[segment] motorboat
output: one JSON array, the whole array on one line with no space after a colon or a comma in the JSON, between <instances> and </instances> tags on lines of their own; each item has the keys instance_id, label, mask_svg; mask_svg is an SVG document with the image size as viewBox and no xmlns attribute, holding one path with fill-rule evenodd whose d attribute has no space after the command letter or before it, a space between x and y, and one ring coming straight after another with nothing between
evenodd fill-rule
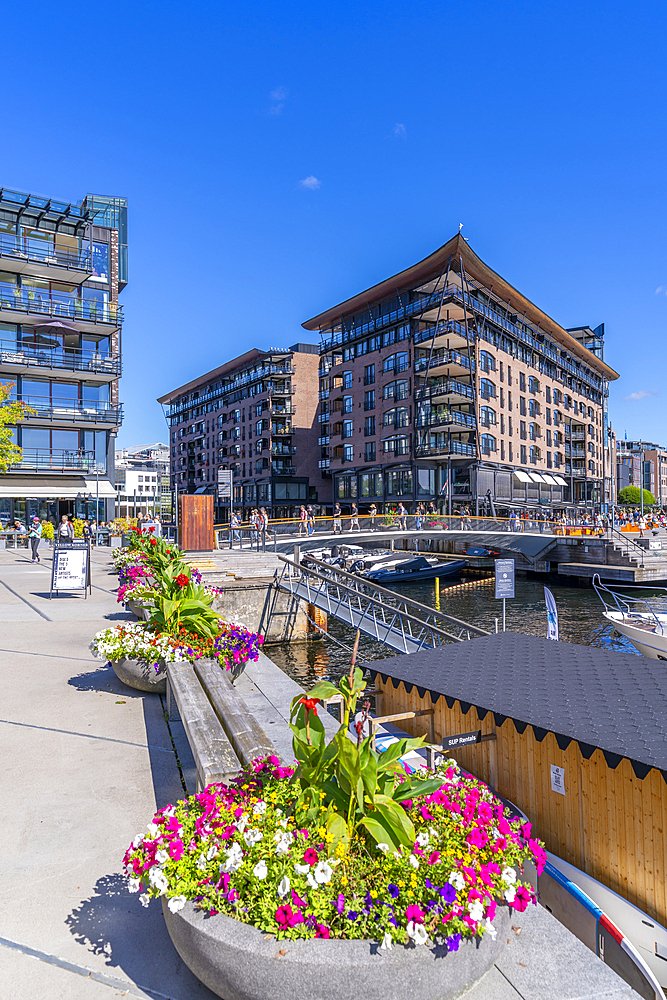
<instances>
[{"instance_id":1,"label":"motorboat","mask_svg":"<svg viewBox=\"0 0 667 1000\"><path fill-rule=\"evenodd\" d=\"M367 571L364 575L365 579L380 584L419 582L439 578L457 576L467 565L466 560L453 560L443 561L435 559L429 559L421 555L413 558L400 560L393 565Z\"/></svg>"},{"instance_id":2,"label":"motorboat","mask_svg":"<svg viewBox=\"0 0 667 1000\"><path fill-rule=\"evenodd\" d=\"M666 597L656 597L654 592L662 590L667 596L667 589L660 587L623 586L623 590L643 591L647 596L632 596L602 584L599 574L594 574L592 583L604 607L603 616L612 623L617 632L625 636L641 654L649 658L667 660L667 607L664 608ZM663 604L663 608L655 606L660 600ZM649 593L652 599L649 604Z\"/></svg>"}]
</instances>

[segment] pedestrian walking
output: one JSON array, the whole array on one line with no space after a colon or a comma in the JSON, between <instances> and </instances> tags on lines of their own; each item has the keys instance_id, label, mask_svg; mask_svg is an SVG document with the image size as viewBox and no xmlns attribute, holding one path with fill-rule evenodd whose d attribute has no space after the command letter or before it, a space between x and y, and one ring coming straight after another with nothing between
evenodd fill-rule
<instances>
[{"instance_id":1,"label":"pedestrian walking","mask_svg":"<svg viewBox=\"0 0 667 1000\"><path fill-rule=\"evenodd\" d=\"M398 506L398 511L399 525L402 530L407 530L407 511L405 507L401 501Z\"/></svg>"},{"instance_id":2,"label":"pedestrian walking","mask_svg":"<svg viewBox=\"0 0 667 1000\"><path fill-rule=\"evenodd\" d=\"M302 532L307 535L308 533L308 516L306 508L303 504L300 508L299 519L299 528L298 535L301 536Z\"/></svg>"},{"instance_id":3,"label":"pedestrian walking","mask_svg":"<svg viewBox=\"0 0 667 1000\"><path fill-rule=\"evenodd\" d=\"M234 540L240 540L240 535L239 531L240 525L240 520L239 516L237 512L233 512L230 521L230 525L232 536Z\"/></svg>"},{"instance_id":4,"label":"pedestrian walking","mask_svg":"<svg viewBox=\"0 0 667 1000\"><path fill-rule=\"evenodd\" d=\"M351 506L350 526L349 530L351 531L356 528L357 531L361 529L359 528L358 511L357 504L353 502Z\"/></svg>"},{"instance_id":5,"label":"pedestrian walking","mask_svg":"<svg viewBox=\"0 0 667 1000\"><path fill-rule=\"evenodd\" d=\"M88 520L85 520L82 530L82 536L86 542L86 543L90 545L92 540L92 533L90 523Z\"/></svg>"},{"instance_id":6,"label":"pedestrian walking","mask_svg":"<svg viewBox=\"0 0 667 1000\"><path fill-rule=\"evenodd\" d=\"M639 532L642 539L644 536L644 531L646 528L646 520L644 516L640 514L639 523L638 521L639 527Z\"/></svg>"},{"instance_id":7,"label":"pedestrian walking","mask_svg":"<svg viewBox=\"0 0 667 1000\"><path fill-rule=\"evenodd\" d=\"M341 517L342 513L340 503L336 502L334 506L333 519L333 533L336 534L337 532L342 534L342 522Z\"/></svg>"},{"instance_id":8,"label":"pedestrian walking","mask_svg":"<svg viewBox=\"0 0 667 1000\"><path fill-rule=\"evenodd\" d=\"M308 521L308 535L312 535L315 530L315 515L313 506L310 503L307 507Z\"/></svg>"},{"instance_id":9,"label":"pedestrian walking","mask_svg":"<svg viewBox=\"0 0 667 1000\"><path fill-rule=\"evenodd\" d=\"M59 525L57 534L58 538L58 544L72 544L74 537L74 527L72 522L68 518L68 514L63 514Z\"/></svg>"},{"instance_id":10,"label":"pedestrian walking","mask_svg":"<svg viewBox=\"0 0 667 1000\"><path fill-rule=\"evenodd\" d=\"M42 535L42 526L38 517L34 515L29 532L29 536L32 553L32 563L40 563L40 558L38 554L38 548Z\"/></svg>"},{"instance_id":11,"label":"pedestrian walking","mask_svg":"<svg viewBox=\"0 0 667 1000\"><path fill-rule=\"evenodd\" d=\"M377 509L376 504L372 503L369 508L370 528L371 530L375 530L375 521L377 514Z\"/></svg>"}]
</instances>

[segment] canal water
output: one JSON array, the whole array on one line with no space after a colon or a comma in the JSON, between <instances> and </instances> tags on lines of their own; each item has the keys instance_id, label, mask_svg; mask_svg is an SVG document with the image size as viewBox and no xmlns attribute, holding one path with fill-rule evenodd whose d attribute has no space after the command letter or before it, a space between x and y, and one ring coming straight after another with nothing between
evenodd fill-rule
<instances>
[{"instance_id":1,"label":"canal water","mask_svg":"<svg viewBox=\"0 0 667 1000\"><path fill-rule=\"evenodd\" d=\"M354 632L351 628L329 618L329 637L307 643L272 645L265 650L268 656L306 689L319 679L337 680L349 669L350 649L354 640ZM592 587L570 587L553 578L547 583L554 595L558 608L560 640L584 645L604 646L624 652L640 655L625 637L613 634L613 626L602 617L602 605ZM468 587L447 591L443 583L440 590L440 610L491 632L495 631L495 618L499 619L497 628L502 629L502 602L494 597L493 582L485 585ZM544 583L539 580L516 577L516 598L507 601L506 626L508 630L546 637L547 618L544 597ZM394 588L397 593L431 607L435 607L435 581L427 581ZM393 651L362 634L359 649L360 663L396 655ZM460 582L468 582L464 576Z\"/></svg>"}]
</instances>

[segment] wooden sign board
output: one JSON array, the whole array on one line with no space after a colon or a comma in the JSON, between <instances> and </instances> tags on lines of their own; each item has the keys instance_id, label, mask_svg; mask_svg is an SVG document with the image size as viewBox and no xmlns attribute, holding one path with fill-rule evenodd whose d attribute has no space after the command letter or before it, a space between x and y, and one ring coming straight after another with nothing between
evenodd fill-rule
<instances>
[{"instance_id":1,"label":"wooden sign board","mask_svg":"<svg viewBox=\"0 0 667 1000\"><path fill-rule=\"evenodd\" d=\"M443 749L454 749L475 744L480 743L482 737L481 730L476 730L470 732L444 737L442 743Z\"/></svg>"},{"instance_id":2,"label":"wooden sign board","mask_svg":"<svg viewBox=\"0 0 667 1000\"><path fill-rule=\"evenodd\" d=\"M198 495L180 494L179 544L182 551L211 551L215 548L214 535L214 496L209 494Z\"/></svg>"}]
</instances>

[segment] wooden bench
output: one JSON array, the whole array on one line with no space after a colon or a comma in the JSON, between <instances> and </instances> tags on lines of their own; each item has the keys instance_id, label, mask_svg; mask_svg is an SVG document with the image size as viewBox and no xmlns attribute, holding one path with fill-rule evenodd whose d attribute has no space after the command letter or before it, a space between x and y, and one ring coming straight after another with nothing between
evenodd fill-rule
<instances>
[{"instance_id":1,"label":"wooden bench","mask_svg":"<svg viewBox=\"0 0 667 1000\"><path fill-rule=\"evenodd\" d=\"M207 660L195 661L194 670L209 701L227 736L236 755L244 766L248 766L254 758L275 753L275 749L266 733L256 720L231 682L215 661Z\"/></svg>"},{"instance_id":2,"label":"wooden bench","mask_svg":"<svg viewBox=\"0 0 667 1000\"><path fill-rule=\"evenodd\" d=\"M197 775L197 793L214 781L225 783L238 774L240 767L239 760L190 662L174 662L167 665L167 712L170 720L181 719L194 757Z\"/></svg>"}]
</instances>

